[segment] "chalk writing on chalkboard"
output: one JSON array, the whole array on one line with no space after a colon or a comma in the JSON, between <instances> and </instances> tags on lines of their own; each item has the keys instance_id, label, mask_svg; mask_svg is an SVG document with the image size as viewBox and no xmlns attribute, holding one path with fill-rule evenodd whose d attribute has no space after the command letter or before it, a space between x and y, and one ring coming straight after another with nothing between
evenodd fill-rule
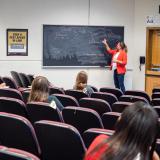
<instances>
[{"instance_id":1,"label":"chalk writing on chalkboard","mask_svg":"<svg viewBox=\"0 0 160 160\"><path fill-rule=\"evenodd\" d=\"M106 38L111 48L114 47L118 40L119 41L123 41L124 39L124 27L110 26L81 26L59 25L43 25L43 65L44 67L57 66L109 66L111 62L111 55L107 54L104 44L102 42L103 39Z\"/></svg>"}]
</instances>

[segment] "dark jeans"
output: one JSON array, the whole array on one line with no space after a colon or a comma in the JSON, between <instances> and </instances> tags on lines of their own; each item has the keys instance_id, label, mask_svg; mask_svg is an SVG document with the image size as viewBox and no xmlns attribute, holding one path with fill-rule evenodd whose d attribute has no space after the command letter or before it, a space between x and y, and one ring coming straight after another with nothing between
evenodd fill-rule
<instances>
[{"instance_id":1,"label":"dark jeans","mask_svg":"<svg viewBox=\"0 0 160 160\"><path fill-rule=\"evenodd\" d=\"M114 81L115 87L121 89L121 90L124 94L125 90L124 81L124 75L126 74L118 74L117 71L118 70L114 70Z\"/></svg>"}]
</instances>

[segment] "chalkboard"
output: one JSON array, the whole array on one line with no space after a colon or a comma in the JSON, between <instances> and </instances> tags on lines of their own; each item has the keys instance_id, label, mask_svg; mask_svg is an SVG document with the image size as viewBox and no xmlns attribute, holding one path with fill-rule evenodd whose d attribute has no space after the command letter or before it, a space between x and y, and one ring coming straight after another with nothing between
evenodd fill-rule
<instances>
[{"instance_id":1,"label":"chalkboard","mask_svg":"<svg viewBox=\"0 0 160 160\"><path fill-rule=\"evenodd\" d=\"M82 26L60 25L43 25L43 67L60 66L109 66L111 62L111 55L107 54L106 51L104 44L102 42L103 39L106 38L111 48L114 47L118 40L119 41L123 41L124 39L124 27L120 26L121 27L113 26Z\"/></svg>"}]
</instances>

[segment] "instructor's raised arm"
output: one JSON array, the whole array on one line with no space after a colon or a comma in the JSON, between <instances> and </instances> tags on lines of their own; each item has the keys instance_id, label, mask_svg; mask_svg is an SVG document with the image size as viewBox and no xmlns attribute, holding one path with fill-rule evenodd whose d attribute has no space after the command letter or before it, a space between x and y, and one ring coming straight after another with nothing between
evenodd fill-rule
<instances>
[{"instance_id":1,"label":"instructor's raised arm","mask_svg":"<svg viewBox=\"0 0 160 160\"><path fill-rule=\"evenodd\" d=\"M106 39L105 38L102 42L105 46L107 51L111 50L108 44Z\"/></svg>"}]
</instances>

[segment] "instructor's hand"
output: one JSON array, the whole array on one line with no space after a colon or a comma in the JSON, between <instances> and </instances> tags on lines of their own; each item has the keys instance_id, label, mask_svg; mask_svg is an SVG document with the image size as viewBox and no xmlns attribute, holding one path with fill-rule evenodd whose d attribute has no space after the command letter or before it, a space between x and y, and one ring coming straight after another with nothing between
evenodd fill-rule
<instances>
[{"instance_id":1,"label":"instructor's hand","mask_svg":"<svg viewBox=\"0 0 160 160\"><path fill-rule=\"evenodd\" d=\"M105 39L101 42L106 45L107 45L107 40Z\"/></svg>"}]
</instances>

